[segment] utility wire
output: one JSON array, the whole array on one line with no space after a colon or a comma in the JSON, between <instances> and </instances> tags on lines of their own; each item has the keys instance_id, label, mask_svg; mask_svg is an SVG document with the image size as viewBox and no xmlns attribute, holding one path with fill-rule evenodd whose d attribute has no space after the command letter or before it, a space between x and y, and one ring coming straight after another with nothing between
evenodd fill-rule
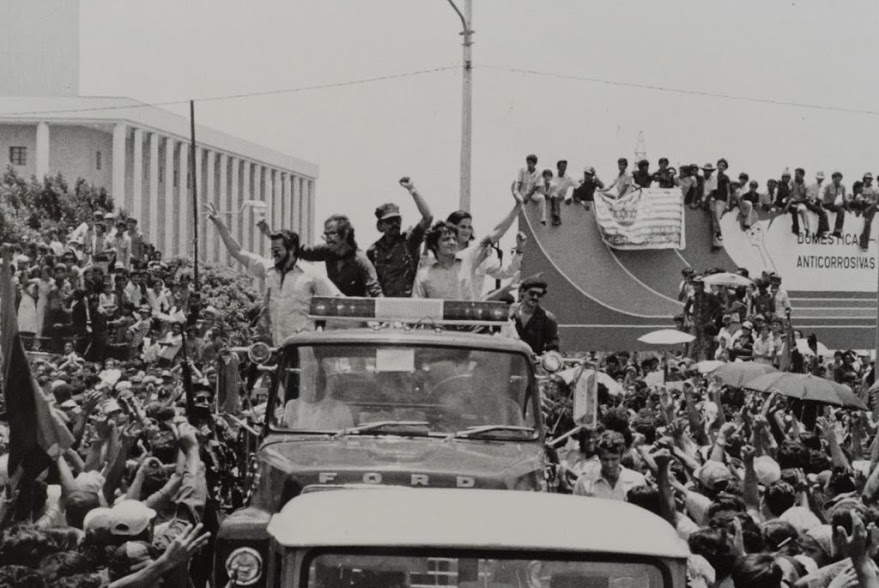
<instances>
[{"instance_id":1,"label":"utility wire","mask_svg":"<svg viewBox=\"0 0 879 588\"><path fill-rule=\"evenodd\" d=\"M402 73L330 83L292 88L242 93L194 99L196 103L213 102L263 96L276 95L345 87L432 74L454 69L460 69L460 66L445 66ZM16 116L71 113L99 111L106 111L188 104L190 99L177 100L129 105L119 105L71 109L7 112L0 111L0 116Z\"/></svg>"},{"instance_id":2,"label":"utility wire","mask_svg":"<svg viewBox=\"0 0 879 588\"><path fill-rule=\"evenodd\" d=\"M809 103L803 103L733 95L715 92L674 88L651 84L610 80L594 77L555 73L503 66L482 64L474 66L479 69L489 69L534 76L548 77L560 79L583 81L613 86L637 88L672 93L724 99L738 101L801 108L875 116L879 115L879 111L866 110Z\"/></svg>"}]
</instances>

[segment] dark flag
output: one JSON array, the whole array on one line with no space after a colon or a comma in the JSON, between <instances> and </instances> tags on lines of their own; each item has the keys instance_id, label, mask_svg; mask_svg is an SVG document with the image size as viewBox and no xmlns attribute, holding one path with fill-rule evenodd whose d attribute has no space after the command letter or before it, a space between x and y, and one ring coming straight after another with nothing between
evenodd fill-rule
<instances>
[{"instance_id":1,"label":"dark flag","mask_svg":"<svg viewBox=\"0 0 879 588\"><path fill-rule=\"evenodd\" d=\"M33 479L46 469L61 453L72 445L74 438L53 412L49 402L32 376L28 359L18 329L13 285L8 255L4 255L0 268L0 353L2 353L3 387L6 413L9 426L9 447L8 472L11 479L17 479L19 467L24 477Z\"/></svg>"}]
</instances>

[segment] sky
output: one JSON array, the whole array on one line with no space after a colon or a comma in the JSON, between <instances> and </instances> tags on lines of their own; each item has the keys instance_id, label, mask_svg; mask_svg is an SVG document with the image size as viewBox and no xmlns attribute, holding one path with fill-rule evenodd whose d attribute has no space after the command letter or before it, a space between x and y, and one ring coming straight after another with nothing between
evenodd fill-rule
<instances>
[{"instance_id":1,"label":"sky","mask_svg":"<svg viewBox=\"0 0 879 588\"><path fill-rule=\"evenodd\" d=\"M675 165L729 159L732 173L746 172L763 183L786 168L803 167L808 173L842 171L848 184L865 172L879 173L876 142L879 135L878 73L874 68L879 49L877 2L742 0L473 0L474 65L472 213L477 234L487 232L513 204L508 188L528 153L538 154L540 169L566 158L577 177L590 164L605 181L614 178L618 156L633 158L639 132L643 132L649 160L665 156ZM439 219L458 208L461 119L461 25L447 0L81 0L81 95L129 97L148 102L206 98L339 83L446 67L451 69L364 84L195 103L200 123L318 164L316 219L336 213L349 214L363 248L376 238L373 209L387 200L401 203L405 222L417 220L416 208L397 180L410 175ZM810 104L822 108L807 108L780 103ZM185 115L189 108L167 107Z\"/></svg>"}]
</instances>

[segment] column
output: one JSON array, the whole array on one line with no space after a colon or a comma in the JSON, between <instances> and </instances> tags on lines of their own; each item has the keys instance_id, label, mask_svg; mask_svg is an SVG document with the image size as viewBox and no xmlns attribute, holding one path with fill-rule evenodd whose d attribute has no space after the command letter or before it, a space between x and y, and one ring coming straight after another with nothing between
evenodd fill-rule
<instances>
[{"instance_id":1,"label":"column","mask_svg":"<svg viewBox=\"0 0 879 588\"><path fill-rule=\"evenodd\" d=\"M272 170L265 166L261 166L262 187L261 200L266 204L265 213L266 219L274 229L275 227L270 223L274 223L273 214L273 204L272 200L273 188L273 183ZM254 250L259 252L260 255L266 255L268 249L266 239L257 231L255 231L257 242Z\"/></svg>"},{"instance_id":2,"label":"column","mask_svg":"<svg viewBox=\"0 0 879 588\"><path fill-rule=\"evenodd\" d=\"M309 190L308 197L308 229L310 242L315 242L316 238L315 231L315 185L314 180L308 180L308 186Z\"/></svg>"},{"instance_id":3,"label":"column","mask_svg":"<svg viewBox=\"0 0 879 588\"><path fill-rule=\"evenodd\" d=\"M203 154L206 159L205 176L205 191L201 201L205 203L209 202L222 209L217 197L215 176L216 170L215 166L216 154L211 151L206 149ZM212 223L202 221L207 218L201 215L199 219L201 234L200 233L201 245L205 260L210 263L216 262L217 258L217 249L214 245L214 240L215 232ZM200 210L204 207L200 206Z\"/></svg>"},{"instance_id":4,"label":"column","mask_svg":"<svg viewBox=\"0 0 879 588\"><path fill-rule=\"evenodd\" d=\"M163 258L172 257L174 252L176 207L177 200L175 196L175 155L176 141L170 137L165 137L164 141L165 147L164 182L164 195L162 208L159 214L160 219L159 230L163 238Z\"/></svg>"},{"instance_id":5,"label":"column","mask_svg":"<svg viewBox=\"0 0 879 588\"><path fill-rule=\"evenodd\" d=\"M290 202L289 223L292 230L300 234L300 239L302 238L301 233L301 227L299 223L300 217L300 196L301 192L299 182L299 178L291 173L290 178L290 195L291 193Z\"/></svg>"},{"instance_id":6,"label":"column","mask_svg":"<svg viewBox=\"0 0 879 588\"><path fill-rule=\"evenodd\" d=\"M251 251L251 237L254 226L254 218L253 209L248 207L241 216L241 232L239 238L239 242L244 250ZM253 199L253 192L251 188L251 163L246 160L242 160L242 202Z\"/></svg>"},{"instance_id":7,"label":"column","mask_svg":"<svg viewBox=\"0 0 879 588\"><path fill-rule=\"evenodd\" d=\"M37 181L41 182L45 176L50 175L50 163L49 156L50 134L48 122L42 121L37 123L36 130L35 169Z\"/></svg>"},{"instance_id":8,"label":"column","mask_svg":"<svg viewBox=\"0 0 879 588\"><path fill-rule=\"evenodd\" d=\"M278 229L288 228L284 225L281 213L282 204L281 195L282 179L280 170L269 170L269 173L272 178L272 190L270 194L271 206L272 226Z\"/></svg>"},{"instance_id":9,"label":"column","mask_svg":"<svg viewBox=\"0 0 879 588\"><path fill-rule=\"evenodd\" d=\"M218 208L222 210L234 210L230 200L230 195L228 171L228 156L224 153L219 153L217 164L217 197L215 201ZM212 223L208 222L207 224L210 229L211 239L208 246L212 248L215 252L214 259L218 264L223 264L227 263L228 258L226 254L224 245L220 242L219 235ZM235 217L228 217L223 219L224 221Z\"/></svg>"},{"instance_id":10,"label":"column","mask_svg":"<svg viewBox=\"0 0 879 588\"><path fill-rule=\"evenodd\" d=\"M149 154L148 203L148 214L144 221L141 221L141 229L146 240L150 243L159 246L159 234L158 229L160 222L158 212L159 199L158 195L159 181L159 135L152 131L149 136Z\"/></svg>"},{"instance_id":11,"label":"column","mask_svg":"<svg viewBox=\"0 0 879 588\"><path fill-rule=\"evenodd\" d=\"M143 196L143 164L144 160L143 155L143 130L135 127L133 135L133 186L131 198L131 206L128 211L130 216L142 223L145 216Z\"/></svg>"},{"instance_id":12,"label":"column","mask_svg":"<svg viewBox=\"0 0 879 588\"><path fill-rule=\"evenodd\" d=\"M290 194L289 187L289 174L283 172L279 170L278 174L280 186L280 199L279 212L280 224L284 229L293 230L288 220L289 212L289 198Z\"/></svg>"},{"instance_id":13,"label":"column","mask_svg":"<svg viewBox=\"0 0 879 588\"><path fill-rule=\"evenodd\" d=\"M189 144L180 141L177 155L178 157L178 171L177 204L176 208L177 218L177 234L175 254L181 256L191 255L189 243L190 226L189 225L189 189L190 181L188 176L191 172L189 164Z\"/></svg>"},{"instance_id":14,"label":"column","mask_svg":"<svg viewBox=\"0 0 879 588\"><path fill-rule=\"evenodd\" d=\"M239 181L240 177L239 173L241 166L241 162L238 158L230 157L230 175L229 194L230 210L237 212L241 208L242 194ZM241 228L242 214L236 214L231 219L229 226L232 236L241 244ZM223 254L226 264L231 263L230 257L225 249Z\"/></svg>"},{"instance_id":15,"label":"column","mask_svg":"<svg viewBox=\"0 0 879 588\"><path fill-rule=\"evenodd\" d=\"M196 147L195 152L195 161L190 165L191 173L194 173L194 179L197 192L193 193L190 182L188 197L186 203L187 212L189 216L188 229L188 250L194 258L196 248L193 243L194 235L194 224L192 216L193 212L193 199L196 195L199 201L195 206L197 210L201 208L200 203L204 201L204 180L202 168L203 156L203 149ZM205 258L205 252L200 241L198 244L198 252L200 257L200 261ZM198 238L201 239L201 234Z\"/></svg>"},{"instance_id":16,"label":"column","mask_svg":"<svg viewBox=\"0 0 879 588\"><path fill-rule=\"evenodd\" d=\"M307 220L308 209L307 208L307 195L306 180L303 178L299 178L299 194L300 194L298 215L299 221L298 220L300 239L302 243L310 243L308 235Z\"/></svg>"},{"instance_id":17,"label":"column","mask_svg":"<svg viewBox=\"0 0 879 588\"><path fill-rule=\"evenodd\" d=\"M121 123L116 123L113 128L112 143L112 171L111 194L117 206L125 201L126 154L126 147L127 129L125 124Z\"/></svg>"}]
</instances>

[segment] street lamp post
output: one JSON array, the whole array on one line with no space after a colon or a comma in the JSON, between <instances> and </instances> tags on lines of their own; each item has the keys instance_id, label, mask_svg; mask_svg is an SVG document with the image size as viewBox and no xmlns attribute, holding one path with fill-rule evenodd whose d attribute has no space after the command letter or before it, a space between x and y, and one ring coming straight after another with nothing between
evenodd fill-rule
<instances>
[{"instance_id":1,"label":"street lamp post","mask_svg":"<svg viewBox=\"0 0 879 588\"><path fill-rule=\"evenodd\" d=\"M462 125L461 145L460 196L459 209L469 211L470 207L472 128L472 36L474 32L471 27L472 23L472 0L464 0L464 13L460 10L453 0L447 0L450 5L461 19L463 30L460 34L463 36Z\"/></svg>"}]
</instances>

